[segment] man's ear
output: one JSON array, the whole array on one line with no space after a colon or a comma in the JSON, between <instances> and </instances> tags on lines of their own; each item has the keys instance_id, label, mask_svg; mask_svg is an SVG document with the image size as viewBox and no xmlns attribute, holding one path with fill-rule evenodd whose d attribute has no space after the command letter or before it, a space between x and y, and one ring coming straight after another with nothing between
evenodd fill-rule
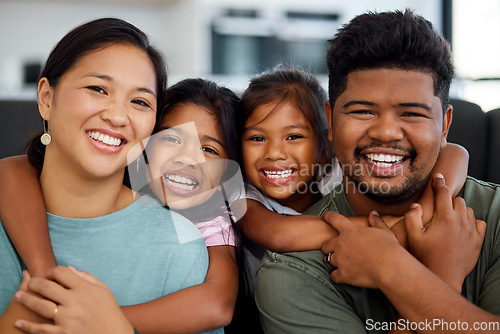
<instances>
[{"instance_id":1,"label":"man's ear","mask_svg":"<svg viewBox=\"0 0 500 334\"><path fill-rule=\"evenodd\" d=\"M324 110L328 127L328 140L331 142L333 142L332 128L333 127L332 118L332 112L333 112L331 108L330 101L328 100L326 100Z\"/></svg>"},{"instance_id":2,"label":"man's ear","mask_svg":"<svg viewBox=\"0 0 500 334\"><path fill-rule=\"evenodd\" d=\"M41 116L44 120L49 121L50 119L50 113L52 105L52 100L54 92L53 88L51 87L47 78L43 77L38 83L38 108Z\"/></svg>"},{"instance_id":3,"label":"man's ear","mask_svg":"<svg viewBox=\"0 0 500 334\"><path fill-rule=\"evenodd\" d=\"M452 122L453 112L453 106L450 104L448 104L445 112L443 117L442 130L441 148L445 147L447 143L447 139L446 139Z\"/></svg>"}]
</instances>

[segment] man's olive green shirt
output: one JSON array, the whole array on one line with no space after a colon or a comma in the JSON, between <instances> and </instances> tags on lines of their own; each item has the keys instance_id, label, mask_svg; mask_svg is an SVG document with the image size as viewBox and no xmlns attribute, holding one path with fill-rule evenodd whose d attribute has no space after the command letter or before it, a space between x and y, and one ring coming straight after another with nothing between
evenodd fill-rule
<instances>
[{"instance_id":1,"label":"man's olive green shirt","mask_svg":"<svg viewBox=\"0 0 500 334\"><path fill-rule=\"evenodd\" d=\"M398 313L380 290L360 288L344 284L337 284L331 281L330 276L331 270L323 262L323 255L321 251L282 253L268 251L260 265L257 275L257 282L255 298L260 311L263 325L266 333L292 334L317 333L386 333L390 326L395 326ZM500 186L468 178L459 196L464 198L468 206L473 209L476 218L487 222L486 236L476 266L464 281L462 295L474 304L491 313L500 315ZM346 216L352 216L353 212L348 204L342 184L304 213L320 215L329 210L336 211ZM415 288L408 285L408 289Z\"/></svg>"}]
</instances>

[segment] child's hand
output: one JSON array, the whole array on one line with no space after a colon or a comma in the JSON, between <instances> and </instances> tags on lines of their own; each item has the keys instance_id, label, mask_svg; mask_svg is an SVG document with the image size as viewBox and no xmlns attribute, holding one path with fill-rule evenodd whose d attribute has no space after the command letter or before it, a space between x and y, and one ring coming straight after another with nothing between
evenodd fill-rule
<instances>
[{"instance_id":1,"label":"child's hand","mask_svg":"<svg viewBox=\"0 0 500 334\"><path fill-rule=\"evenodd\" d=\"M403 218L399 220L390 228L396 237L399 243L403 248L408 249L408 242L405 224L404 222L404 218Z\"/></svg>"},{"instance_id":2,"label":"child's hand","mask_svg":"<svg viewBox=\"0 0 500 334\"><path fill-rule=\"evenodd\" d=\"M328 241L323 245L322 250L326 255L330 254L330 263L334 268L330 278L337 283L344 283L367 288L378 288L378 283L381 276L383 276L386 270L391 270L392 266L390 259L398 252L402 251L407 253L399 244L398 240L393 233L378 214L372 212L368 218L370 226L368 227L353 223L343 216L335 212L327 212L323 215L323 219L339 231L339 236Z\"/></svg>"},{"instance_id":3,"label":"child's hand","mask_svg":"<svg viewBox=\"0 0 500 334\"><path fill-rule=\"evenodd\" d=\"M466 207L465 201L461 198L452 198L452 194L446 185L443 176L439 174L433 180L433 184L435 196L435 210L432 220L424 228L422 220L422 208L417 203L405 216L405 224L407 232L410 252L420 261L447 283L461 293L463 281L475 266L480 252L486 229L485 221L476 220L472 209Z\"/></svg>"},{"instance_id":4,"label":"child's hand","mask_svg":"<svg viewBox=\"0 0 500 334\"><path fill-rule=\"evenodd\" d=\"M47 275L50 280L41 278L32 278L28 283L29 290L39 294L38 296L23 292L16 293L16 297L19 302L40 315L53 320L55 324L40 324L23 320L17 320L15 326L28 333L103 333L133 333L133 328L120 309L112 293L106 285L91 275L71 268L61 267L55 267L50 269Z\"/></svg>"}]
</instances>

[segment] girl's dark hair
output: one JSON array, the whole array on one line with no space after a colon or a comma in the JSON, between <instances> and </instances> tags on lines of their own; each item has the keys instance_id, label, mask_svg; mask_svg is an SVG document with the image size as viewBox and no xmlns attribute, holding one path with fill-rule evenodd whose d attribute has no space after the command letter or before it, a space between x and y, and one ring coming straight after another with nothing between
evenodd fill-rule
<instances>
[{"instance_id":1,"label":"girl's dark hair","mask_svg":"<svg viewBox=\"0 0 500 334\"><path fill-rule=\"evenodd\" d=\"M237 239L239 238L239 231L232 216L235 212L238 200L243 198L244 194L243 179L239 177L240 170L239 165L241 158L241 137L240 130L242 126L242 114L240 110L240 99L234 92L211 81L199 78L191 78L180 81L167 89L164 96L164 108L158 111L154 134L162 130L162 120L177 107L181 105L192 104L203 107L215 118L228 156L228 163L220 182L220 190L205 202L191 208L182 210L174 210L194 222L198 222L210 220L218 216L225 215L231 219Z\"/></svg>"},{"instance_id":2,"label":"girl's dark hair","mask_svg":"<svg viewBox=\"0 0 500 334\"><path fill-rule=\"evenodd\" d=\"M324 105L327 95L317 78L313 75L305 71L284 65L278 65L272 69L261 74L252 79L248 87L244 92L241 99L241 103L244 116L244 120L248 119L253 112L260 106L264 104L273 103L277 105L284 103L291 103L302 112L315 132L319 156L324 156L330 161L334 152L328 137L328 129L324 109Z\"/></svg>"},{"instance_id":3,"label":"girl's dark hair","mask_svg":"<svg viewBox=\"0 0 500 334\"><path fill-rule=\"evenodd\" d=\"M216 119L220 133L224 142L225 148L229 159L237 162L241 162L241 137L240 130L242 126L242 118L240 110L240 100L234 92L211 81L198 78L192 78L183 80L168 88L164 97L165 101L163 110L158 110L156 126L153 133L158 132L161 128L161 120L179 105L192 104L203 107Z\"/></svg>"},{"instance_id":4,"label":"girl's dark hair","mask_svg":"<svg viewBox=\"0 0 500 334\"><path fill-rule=\"evenodd\" d=\"M336 100L345 89L347 84L347 75L353 71L360 70L383 68L394 68L421 71L431 74L434 80L435 95L441 99L442 107L444 112L448 103L450 86L454 75L454 71L449 44L444 38L435 31L431 23L410 10L376 13L369 12L356 17L338 31L334 38L330 40L327 55L327 63L329 75L329 94L330 104L332 108Z\"/></svg>"},{"instance_id":5,"label":"girl's dark hair","mask_svg":"<svg viewBox=\"0 0 500 334\"><path fill-rule=\"evenodd\" d=\"M163 101L163 94L166 88L167 82L166 66L162 55L156 48L152 46L146 34L133 25L120 19L114 18L103 18L91 21L75 28L62 38L51 52L41 73L40 78L46 77L51 87L55 88L59 83L61 78L84 56L93 51L114 44L129 44L134 46L145 52L149 57L153 65L156 76L156 86L158 105L158 111L161 107L160 102ZM40 170L43 164L43 160L45 151L45 147L40 141L40 134L32 139L28 146L28 156L31 163Z\"/></svg>"}]
</instances>

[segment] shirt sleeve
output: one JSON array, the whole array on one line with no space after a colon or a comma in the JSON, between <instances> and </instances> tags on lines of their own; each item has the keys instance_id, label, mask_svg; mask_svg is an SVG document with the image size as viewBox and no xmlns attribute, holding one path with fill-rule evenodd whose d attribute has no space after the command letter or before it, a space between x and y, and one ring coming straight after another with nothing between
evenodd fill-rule
<instances>
[{"instance_id":1,"label":"shirt sleeve","mask_svg":"<svg viewBox=\"0 0 500 334\"><path fill-rule=\"evenodd\" d=\"M256 302L261 314L262 325L266 333L288 333L293 334L312 333L333 333L352 334L366 333L365 325L356 314L354 310L346 301L343 292L330 282L327 269L323 267L322 260L323 254L318 251L280 254L268 251L263 260L257 274Z\"/></svg>"}]
</instances>

